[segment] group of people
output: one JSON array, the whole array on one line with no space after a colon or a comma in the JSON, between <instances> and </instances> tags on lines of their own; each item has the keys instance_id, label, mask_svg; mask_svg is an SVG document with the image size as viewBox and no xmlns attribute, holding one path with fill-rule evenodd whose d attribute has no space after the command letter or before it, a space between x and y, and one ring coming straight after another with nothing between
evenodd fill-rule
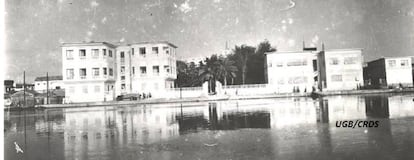
<instances>
[{"instance_id":1,"label":"group of people","mask_svg":"<svg viewBox=\"0 0 414 160\"><path fill-rule=\"evenodd\" d=\"M138 99L142 99L151 98L152 96L150 92L148 94L142 93L143 94L138 94Z\"/></svg>"},{"instance_id":2,"label":"group of people","mask_svg":"<svg viewBox=\"0 0 414 160\"><path fill-rule=\"evenodd\" d=\"M294 86L293 89L293 93L300 93L300 90L299 86ZM307 92L307 88L305 86L304 93L306 93Z\"/></svg>"}]
</instances>

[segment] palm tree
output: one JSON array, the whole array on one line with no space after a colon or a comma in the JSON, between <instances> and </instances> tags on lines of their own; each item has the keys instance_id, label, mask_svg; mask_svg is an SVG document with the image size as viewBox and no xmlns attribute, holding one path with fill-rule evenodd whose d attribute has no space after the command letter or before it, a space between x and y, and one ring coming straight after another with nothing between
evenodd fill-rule
<instances>
[{"instance_id":1,"label":"palm tree","mask_svg":"<svg viewBox=\"0 0 414 160\"><path fill-rule=\"evenodd\" d=\"M199 80L203 81L201 82L208 81L209 87L209 93L211 93L215 92L214 86L215 88L215 86L213 82L215 82L217 77L217 66L216 66L218 59L216 55L212 55L210 58L206 58L205 63L204 65L200 65L199 70Z\"/></svg>"},{"instance_id":2,"label":"palm tree","mask_svg":"<svg viewBox=\"0 0 414 160\"><path fill-rule=\"evenodd\" d=\"M219 79L223 80L224 84L224 86L227 86L227 78L234 78L236 77L236 73L238 70L236 66L235 65L234 66L235 62L227 58L221 57L219 57L219 59L216 64L217 68L217 73L216 71L218 78Z\"/></svg>"},{"instance_id":3,"label":"palm tree","mask_svg":"<svg viewBox=\"0 0 414 160\"><path fill-rule=\"evenodd\" d=\"M242 84L245 84L247 69L247 62L250 55L254 54L255 50L255 48L250 46L244 45L239 46L241 47L235 46L235 49L233 50L234 54L237 58L238 63L237 63L240 69L241 69L242 79Z\"/></svg>"}]
</instances>

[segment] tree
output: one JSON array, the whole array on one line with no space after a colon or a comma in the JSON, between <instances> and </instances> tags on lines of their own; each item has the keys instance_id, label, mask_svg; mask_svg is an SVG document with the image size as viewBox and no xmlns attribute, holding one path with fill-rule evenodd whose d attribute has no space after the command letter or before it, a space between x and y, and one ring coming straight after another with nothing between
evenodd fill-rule
<instances>
[{"instance_id":1,"label":"tree","mask_svg":"<svg viewBox=\"0 0 414 160\"><path fill-rule=\"evenodd\" d=\"M212 82L215 82L218 76L217 75L217 62L218 60L217 55L213 55L209 58L206 58L204 66L200 64L199 69L199 79L204 82L204 81L208 81L209 93L214 93L215 91L215 83Z\"/></svg>"},{"instance_id":2,"label":"tree","mask_svg":"<svg viewBox=\"0 0 414 160\"><path fill-rule=\"evenodd\" d=\"M236 62L237 66L241 73L241 83L244 84L246 83L246 79L247 67L248 60L250 56L251 55L255 53L255 48L250 46L244 45L239 46L235 46L235 47L234 51L233 49L234 55L232 55L233 60Z\"/></svg>"},{"instance_id":3,"label":"tree","mask_svg":"<svg viewBox=\"0 0 414 160\"><path fill-rule=\"evenodd\" d=\"M249 59L247 63L247 76L246 82L250 84L262 84L266 82L266 77L265 73L266 67L266 52L270 52L275 51L277 50L271 46L268 40L265 40L259 44L254 54L250 55Z\"/></svg>"},{"instance_id":4,"label":"tree","mask_svg":"<svg viewBox=\"0 0 414 160\"><path fill-rule=\"evenodd\" d=\"M234 64L236 63L228 58L223 57L219 57L219 58L216 64L217 68L217 75L218 79L220 79L224 82L224 86L228 85L227 84L227 78L234 78L236 77L236 73L238 70L236 66Z\"/></svg>"}]
</instances>

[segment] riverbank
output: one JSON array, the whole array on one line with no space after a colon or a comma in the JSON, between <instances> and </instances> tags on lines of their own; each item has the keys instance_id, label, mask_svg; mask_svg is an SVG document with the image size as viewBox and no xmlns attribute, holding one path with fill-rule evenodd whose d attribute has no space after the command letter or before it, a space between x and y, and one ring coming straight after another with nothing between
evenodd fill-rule
<instances>
[{"instance_id":1,"label":"riverbank","mask_svg":"<svg viewBox=\"0 0 414 160\"><path fill-rule=\"evenodd\" d=\"M263 99L276 98L303 97L321 97L325 96L346 95L355 95L374 94L397 93L414 93L414 88L409 88L405 89L383 89L361 90L339 91L328 91L309 93L294 93L274 94L252 95L228 95L216 96L198 97L177 99L173 99L159 98L149 99L134 101L119 101L97 102L78 103L64 104L56 104L40 105L36 105L36 108L69 108L84 107L107 106L115 105L120 106L130 105L145 104L154 104L177 103L200 102L218 101L233 100Z\"/></svg>"}]
</instances>

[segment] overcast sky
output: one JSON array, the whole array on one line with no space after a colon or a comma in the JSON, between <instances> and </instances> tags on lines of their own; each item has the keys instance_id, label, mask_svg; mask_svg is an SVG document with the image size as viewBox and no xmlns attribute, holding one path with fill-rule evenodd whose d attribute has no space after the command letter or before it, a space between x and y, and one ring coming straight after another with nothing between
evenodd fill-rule
<instances>
[{"instance_id":1,"label":"overcast sky","mask_svg":"<svg viewBox=\"0 0 414 160\"><path fill-rule=\"evenodd\" d=\"M25 69L29 80L33 81L34 77L44 75L48 72L53 75L61 74L61 62L60 43L65 42L99 41L116 42L133 42L167 40L179 47L177 51L179 57L195 57L206 56L220 52L228 41L232 49L235 45L246 44L256 46L259 42L268 39L272 45L283 51L300 50L304 39L307 45L314 45L319 47L323 41L327 49L353 48L364 48L364 57L366 61L386 56L414 56L414 1L410 0L256 0L125 0L6 0L6 68L6 79L22 79L22 73Z\"/></svg>"}]
</instances>

